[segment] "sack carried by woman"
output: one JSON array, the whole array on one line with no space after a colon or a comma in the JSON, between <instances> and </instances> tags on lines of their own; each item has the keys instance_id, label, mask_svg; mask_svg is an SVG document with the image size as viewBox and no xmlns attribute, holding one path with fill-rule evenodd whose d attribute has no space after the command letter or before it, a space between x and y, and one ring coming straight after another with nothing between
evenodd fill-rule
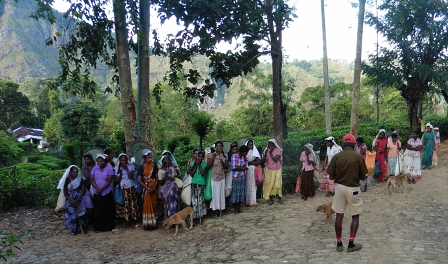
<instances>
[{"instance_id":1,"label":"sack carried by woman","mask_svg":"<svg viewBox=\"0 0 448 264\"><path fill-rule=\"evenodd\" d=\"M186 173L183 179L182 186L183 186L181 194L181 198L184 203L188 206L191 206L191 185L192 177Z\"/></svg>"},{"instance_id":2,"label":"sack carried by woman","mask_svg":"<svg viewBox=\"0 0 448 264\"><path fill-rule=\"evenodd\" d=\"M124 204L124 198L119 184L118 184L114 186L113 191L114 199L117 204L122 205Z\"/></svg>"}]
</instances>

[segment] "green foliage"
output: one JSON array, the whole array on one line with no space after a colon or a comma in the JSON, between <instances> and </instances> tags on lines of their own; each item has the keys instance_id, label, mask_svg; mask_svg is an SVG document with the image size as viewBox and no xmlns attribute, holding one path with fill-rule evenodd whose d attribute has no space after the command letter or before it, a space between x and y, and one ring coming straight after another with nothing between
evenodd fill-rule
<instances>
[{"instance_id":1,"label":"green foliage","mask_svg":"<svg viewBox=\"0 0 448 264\"><path fill-rule=\"evenodd\" d=\"M64 157L69 160L71 164L80 165L82 164L82 156L85 151L91 146L91 143L89 142L75 140L70 142L65 143L62 150L63 152Z\"/></svg>"},{"instance_id":2,"label":"green foliage","mask_svg":"<svg viewBox=\"0 0 448 264\"><path fill-rule=\"evenodd\" d=\"M171 138L169 142L168 143L168 148L171 153L174 153L175 149L179 146L184 145L189 145L190 143L190 138L186 136L178 136Z\"/></svg>"},{"instance_id":3,"label":"green foliage","mask_svg":"<svg viewBox=\"0 0 448 264\"><path fill-rule=\"evenodd\" d=\"M24 153L24 150L19 147L20 145L21 144L15 141L10 141L3 137L0 137L0 167L3 167L12 165L20 162Z\"/></svg>"},{"instance_id":4,"label":"green foliage","mask_svg":"<svg viewBox=\"0 0 448 264\"><path fill-rule=\"evenodd\" d=\"M61 122L61 121L63 117L63 113L61 109L57 110L52 114L50 118L45 121L44 130L44 136L47 140L49 143L50 147L55 148L57 148L62 142L64 138L64 134L63 129Z\"/></svg>"},{"instance_id":5,"label":"green foliage","mask_svg":"<svg viewBox=\"0 0 448 264\"><path fill-rule=\"evenodd\" d=\"M7 259L6 257L8 257L14 255L13 248L13 247L19 250L21 250L20 248L14 245L18 243L23 244L23 241L20 239L24 236L28 234L25 232L18 235L14 235L14 234L9 232L3 231L0 235L0 243L2 248L0 252L0 258L2 258L6 263Z\"/></svg>"},{"instance_id":6,"label":"green foliage","mask_svg":"<svg viewBox=\"0 0 448 264\"><path fill-rule=\"evenodd\" d=\"M96 136L99 128L99 119L101 116L99 110L94 108L90 104L78 101L75 104L67 106L63 109L63 113L61 121L62 129L66 138L72 140L89 141Z\"/></svg>"},{"instance_id":7,"label":"green foliage","mask_svg":"<svg viewBox=\"0 0 448 264\"><path fill-rule=\"evenodd\" d=\"M212 131L214 123L210 116L207 112L203 111L198 111L195 115L192 123L192 127L193 129L200 138L200 147L202 150L202 141L205 137L208 134Z\"/></svg>"},{"instance_id":8,"label":"green foliage","mask_svg":"<svg viewBox=\"0 0 448 264\"><path fill-rule=\"evenodd\" d=\"M0 119L8 128L14 123L22 121L32 116L30 108L30 103L27 97L20 92L18 92L18 84L7 80L0 79ZM28 125L25 122L24 125Z\"/></svg>"},{"instance_id":9,"label":"green foliage","mask_svg":"<svg viewBox=\"0 0 448 264\"><path fill-rule=\"evenodd\" d=\"M426 94L432 90L437 93L441 92L447 100L447 89L447 60L445 54L448 44L446 23L448 19L448 2L441 0L430 1L408 0L385 0L378 7L380 18L374 13L367 14L367 23L375 27L380 34L384 36L386 40L384 46L380 47L379 56L375 53L369 56L369 62L363 65L363 73L370 77L371 83L389 87L396 87L406 101L410 119L409 124L412 129L418 128L417 107Z\"/></svg>"},{"instance_id":10,"label":"green foliage","mask_svg":"<svg viewBox=\"0 0 448 264\"><path fill-rule=\"evenodd\" d=\"M295 193L296 182L297 180L299 171L297 166L283 166L282 169L282 193L285 194L291 194Z\"/></svg>"},{"instance_id":11,"label":"green foliage","mask_svg":"<svg viewBox=\"0 0 448 264\"><path fill-rule=\"evenodd\" d=\"M60 178L68 165L68 161L57 159L47 154L42 154L41 158L34 155L29 158L37 162L35 163L27 162L18 164L12 167L5 167L0 169L0 209L7 210L16 207L25 206L54 205L59 194L56 188Z\"/></svg>"}]
</instances>

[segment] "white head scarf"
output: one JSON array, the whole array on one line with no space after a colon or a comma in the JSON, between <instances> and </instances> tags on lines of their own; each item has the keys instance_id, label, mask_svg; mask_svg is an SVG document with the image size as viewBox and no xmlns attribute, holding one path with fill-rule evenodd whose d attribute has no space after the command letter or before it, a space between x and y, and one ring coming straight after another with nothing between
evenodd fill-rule
<instances>
[{"instance_id":1,"label":"white head scarf","mask_svg":"<svg viewBox=\"0 0 448 264\"><path fill-rule=\"evenodd\" d=\"M386 138L386 130L384 129L380 129L374 140L372 144L372 147L375 148L375 143L378 138L380 133L383 132L385 135Z\"/></svg>"},{"instance_id":2,"label":"white head scarf","mask_svg":"<svg viewBox=\"0 0 448 264\"><path fill-rule=\"evenodd\" d=\"M158 162L157 164L159 168L162 167L163 163L163 158L168 155L170 156L173 168L174 167L178 167L178 164L176 160L172 154L172 153L166 150L165 149L162 153L161 157Z\"/></svg>"},{"instance_id":3,"label":"white head scarf","mask_svg":"<svg viewBox=\"0 0 448 264\"><path fill-rule=\"evenodd\" d=\"M342 151L342 147L337 144L334 137L332 136L330 136L328 137L324 140L333 142L334 147L340 151L338 152Z\"/></svg>"},{"instance_id":4,"label":"white head scarf","mask_svg":"<svg viewBox=\"0 0 448 264\"><path fill-rule=\"evenodd\" d=\"M318 155L319 152L315 152L313 149L313 145L309 143L305 144L304 147L305 147L310 151L313 156L314 162L316 163L316 167L319 168L320 166L320 159Z\"/></svg>"},{"instance_id":5,"label":"white head scarf","mask_svg":"<svg viewBox=\"0 0 448 264\"><path fill-rule=\"evenodd\" d=\"M276 147L276 148L280 149L281 152L282 150L279 146L275 139L269 139L266 147L263 152L264 154L268 148L269 144L269 142L272 142ZM283 155L281 155L281 160L280 158L281 162L283 159Z\"/></svg>"},{"instance_id":6,"label":"white head scarf","mask_svg":"<svg viewBox=\"0 0 448 264\"><path fill-rule=\"evenodd\" d=\"M63 190L64 189L64 185L67 178L70 173L71 168L74 167L77 169L78 169L78 176L80 176L79 172L79 168L75 165L70 165L66 170L61 178L57 187L57 189Z\"/></svg>"},{"instance_id":7,"label":"white head scarf","mask_svg":"<svg viewBox=\"0 0 448 264\"><path fill-rule=\"evenodd\" d=\"M107 155L105 154L99 153L98 155L97 153L96 159L101 158L105 160L107 160Z\"/></svg>"},{"instance_id":8,"label":"white head scarf","mask_svg":"<svg viewBox=\"0 0 448 264\"><path fill-rule=\"evenodd\" d=\"M253 151L252 153L254 154L252 154L254 158L256 157L261 158L260 154L257 148L256 147L255 143L253 139L248 139L245 144L247 146L249 141L252 141L253 145Z\"/></svg>"},{"instance_id":9,"label":"white head scarf","mask_svg":"<svg viewBox=\"0 0 448 264\"><path fill-rule=\"evenodd\" d=\"M127 161L128 165L132 165L132 162L129 158L125 153L120 153L118 156L118 167L120 164L120 159L123 155L124 156L127 158L128 162ZM135 158L134 161L135 163Z\"/></svg>"}]
</instances>

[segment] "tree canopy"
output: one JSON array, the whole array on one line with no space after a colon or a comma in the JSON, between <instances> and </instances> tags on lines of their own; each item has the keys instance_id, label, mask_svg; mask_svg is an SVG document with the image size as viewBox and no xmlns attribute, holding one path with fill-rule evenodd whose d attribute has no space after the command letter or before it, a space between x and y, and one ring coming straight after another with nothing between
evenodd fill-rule
<instances>
[{"instance_id":1,"label":"tree canopy","mask_svg":"<svg viewBox=\"0 0 448 264\"><path fill-rule=\"evenodd\" d=\"M28 98L20 92L18 91L19 85L11 81L7 80L0 79L0 121L4 123L8 128L13 124L17 122L29 120L32 115L31 113L30 102ZM25 123L24 125L29 125Z\"/></svg>"},{"instance_id":2,"label":"tree canopy","mask_svg":"<svg viewBox=\"0 0 448 264\"><path fill-rule=\"evenodd\" d=\"M446 73L448 69L447 63L448 33L448 3L443 0L426 1L414 0L386 0L377 8L385 15L378 17L371 13L367 15L367 23L375 27L386 39L385 45L380 48L379 55L371 54L368 62L363 64L363 72L371 78L371 83L386 86L396 87L406 101L410 128L414 130L419 128L417 110L426 93L433 89L446 95L448 77Z\"/></svg>"}]
</instances>

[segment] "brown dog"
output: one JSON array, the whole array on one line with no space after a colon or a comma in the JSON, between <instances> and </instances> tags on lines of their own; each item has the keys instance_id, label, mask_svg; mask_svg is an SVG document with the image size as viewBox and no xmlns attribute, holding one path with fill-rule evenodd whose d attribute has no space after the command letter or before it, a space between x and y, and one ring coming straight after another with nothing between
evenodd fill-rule
<instances>
[{"instance_id":1,"label":"brown dog","mask_svg":"<svg viewBox=\"0 0 448 264\"><path fill-rule=\"evenodd\" d=\"M411 179L411 175L409 173L405 173L397 176L393 176L389 177L389 178L386 185L387 187L387 194L389 194L389 189L391 185L392 187L392 195L394 195L394 189L397 188L397 192L399 192L399 187L402 186L402 191L404 194L404 184Z\"/></svg>"},{"instance_id":2,"label":"brown dog","mask_svg":"<svg viewBox=\"0 0 448 264\"><path fill-rule=\"evenodd\" d=\"M317 213L319 211L325 213L327 215L327 219L326 220L323 224L331 224L332 219L332 215L336 212L331 208L332 206L332 202L327 204L322 204L318 206L318 208L316 210Z\"/></svg>"},{"instance_id":3,"label":"brown dog","mask_svg":"<svg viewBox=\"0 0 448 264\"><path fill-rule=\"evenodd\" d=\"M187 231L186 225L185 221L188 216L190 217L190 227L188 230L191 230L193 227L193 223L194 211L192 207L187 207L182 210L176 213L162 223L165 230L168 230L174 223L176 226L176 230L174 236L176 236L178 232L178 227L180 223L185 231L186 229Z\"/></svg>"}]
</instances>

